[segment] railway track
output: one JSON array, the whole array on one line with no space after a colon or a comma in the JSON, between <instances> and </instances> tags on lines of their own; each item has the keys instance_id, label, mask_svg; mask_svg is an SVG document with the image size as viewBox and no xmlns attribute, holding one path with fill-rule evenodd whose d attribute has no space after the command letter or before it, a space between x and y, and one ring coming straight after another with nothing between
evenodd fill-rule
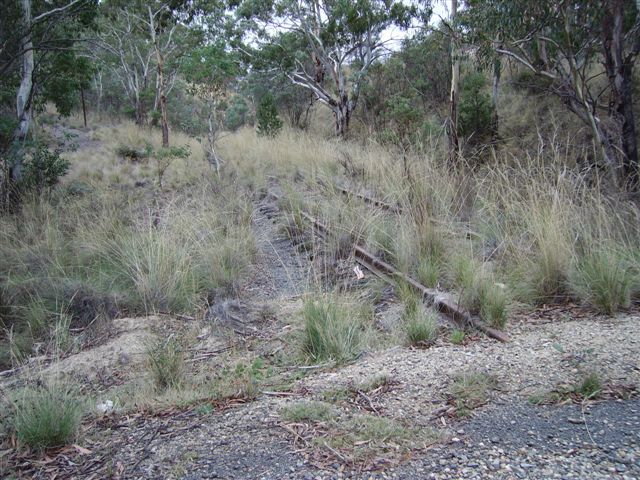
<instances>
[{"instance_id":1,"label":"railway track","mask_svg":"<svg viewBox=\"0 0 640 480\"><path fill-rule=\"evenodd\" d=\"M506 343L509 339L506 334L485 324L477 317L472 314L457 303L451 294L427 287L423 285L415 279L399 270L389 263L379 258L359 245L354 244L352 248L355 260L369 271L395 285L399 281L403 282L419 294L423 300L449 319L456 327L461 329L470 328L475 329L496 340ZM325 239L332 233L330 228L305 211L300 211L301 215L319 237ZM368 198L368 203L378 206L386 203L358 194L353 194L360 199ZM270 192L271 196L277 200L281 198L277 193ZM347 189L338 188L339 192L344 190L352 194Z\"/></svg>"}]
</instances>

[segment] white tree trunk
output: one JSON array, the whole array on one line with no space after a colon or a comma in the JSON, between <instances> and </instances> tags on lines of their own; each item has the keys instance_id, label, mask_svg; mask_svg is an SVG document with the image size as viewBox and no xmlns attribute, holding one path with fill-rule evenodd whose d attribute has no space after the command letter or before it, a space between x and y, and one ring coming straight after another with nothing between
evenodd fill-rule
<instances>
[{"instance_id":1,"label":"white tree trunk","mask_svg":"<svg viewBox=\"0 0 640 480\"><path fill-rule=\"evenodd\" d=\"M451 14L450 18L451 24L451 51L452 71L450 95L450 107L449 132L449 156L451 165L457 163L459 145L458 134L458 127L457 123L458 117L459 90L460 74L460 64L458 43L457 34L455 30L455 23L457 12L457 0L451 0Z\"/></svg>"},{"instance_id":2,"label":"white tree trunk","mask_svg":"<svg viewBox=\"0 0 640 480\"><path fill-rule=\"evenodd\" d=\"M22 60L21 79L20 85L16 97L16 108L18 124L14 133L14 140L19 144L24 142L28 134L32 118L32 100L33 86L34 54L31 33L31 0L21 0L23 15L22 20L24 36L20 47L24 51ZM10 176L13 183L21 180L23 167L20 155L16 155L10 170Z\"/></svg>"}]
</instances>

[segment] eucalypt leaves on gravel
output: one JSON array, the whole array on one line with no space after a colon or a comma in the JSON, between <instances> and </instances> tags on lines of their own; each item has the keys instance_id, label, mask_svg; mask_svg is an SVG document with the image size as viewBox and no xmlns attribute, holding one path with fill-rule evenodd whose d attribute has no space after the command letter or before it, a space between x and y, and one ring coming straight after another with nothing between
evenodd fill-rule
<instances>
[{"instance_id":1,"label":"eucalypt leaves on gravel","mask_svg":"<svg viewBox=\"0 0 640 480\"><path fill-rule=\"evenodd\" d=\"M581 403L586 401L597 400L605 398L618 399L629 399L637 394L637 386L630 384L616 384L606 383L597 372L586 372L573 383L567 383L559 384L550 391L538 393L529 397L529 403L536 405L547 405L569 403Z\"/></svg>"}]
</instances>

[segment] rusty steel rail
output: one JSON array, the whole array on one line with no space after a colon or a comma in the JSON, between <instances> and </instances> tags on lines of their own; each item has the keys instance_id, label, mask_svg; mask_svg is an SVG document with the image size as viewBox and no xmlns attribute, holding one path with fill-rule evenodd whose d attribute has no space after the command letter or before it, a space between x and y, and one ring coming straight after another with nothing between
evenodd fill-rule
<instances>
[{"instance_id":1,"label":"rusty steel rail","mask_svg":"<svg viewBox=\"0 0 640 480\"><path fill-rule=\"evenodd\" d=\"M401 206L396 206L374 198L365 195L360 193L354 192L343 187L335 186L335 188L343 194L348 197L352 196L362 200L364 203L373 205L384 210L397 214L402 214L403 210Z\"/></svg>"},{"instance_id":2,"label":"rusty steel rail","mask_svg":"<svg viewBox=\"0 0 640 480\"><path fill-rule=\"evenodd\" d=\"M360 246L354 245L354 255L357 261L367 269L380 276L399 279L403 281L417 292L440 312L448 317L460 327L469 327L477 329L491 338L504 342L509 340L507 335L500 331L486 325L461 306L448 294L425 286L408 275L399 271L390 264L380 259ZM324 237L330 233L328 227L304 211L301 211L302 216L311 224L315 231Z\"/></svg>"}]
</instances>

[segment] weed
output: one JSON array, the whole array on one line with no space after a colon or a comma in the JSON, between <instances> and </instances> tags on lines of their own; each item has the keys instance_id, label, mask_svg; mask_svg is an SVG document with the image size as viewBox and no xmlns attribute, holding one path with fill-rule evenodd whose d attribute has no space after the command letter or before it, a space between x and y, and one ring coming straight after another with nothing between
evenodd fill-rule
<instances>
[{"instance_id":1,"label":"weed","mask_svg":"<svg viewBox=\"0 0 640 480\"><path fill-rule=\"evenodd\" d=\"M26 445L39 450L51 447L62 446L72 441L77 434L83 414L83 405L76 393L72 388L60 385L53 385L48 387L26 388L18 393L15 401L14 426L17 438Z\"/></svg>"},{"instance_id":2,"label":"weed","mask_svg":"<svg viewBox=\"0 0 640 480\"><path fill-rule=\"evenodd\" d=\"M585 399L592 399L597 397L602 391L603 386L601 380L597 374L592 372L585 376L574 388L575 392Z\"/></svg>"},{"instance_id":3,"label":"weed","mask_svg":"<svg viewBox=\"0 0 640 480\"><path fill-rule=\"evenodd\" d=\"M180 387L183 381L184 363L184 355L182 347L175 339L170 338L166 340L160 340L150 345L147 349L146 353L148 366L151 372L156 388L162 390L169 388L176 388Z\"/></svg>"}]
</instances>

